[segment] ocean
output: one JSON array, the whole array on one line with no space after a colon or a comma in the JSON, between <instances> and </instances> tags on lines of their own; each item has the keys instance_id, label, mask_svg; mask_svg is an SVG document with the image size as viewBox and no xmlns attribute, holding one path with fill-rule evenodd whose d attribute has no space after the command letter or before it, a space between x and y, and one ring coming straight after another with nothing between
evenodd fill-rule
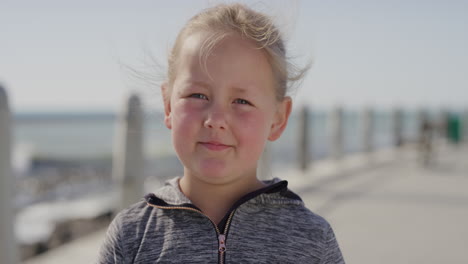
<instances>
[{"instance_id":1,"label":"ocean","mask_svg":"<svg viewBox=\"0 0 468 264\"><path fill-rule=\"evenodd\" d=\"M99 158L111 157L114 141L116 122L116 115L112 113L19 113L14 115L14 124L13 131L15 149L32 158L78 160L87 160ZM159 112L145 113L144 132L144 144L146 156L149 160L175 155L171 142L170 130L163 125L163 114ZM314 111L309 116L311 144L310 152L312 159L322 159L328 155L328 145L330 141L327 122L328 112L324 111ZM293 163L296 158L298 139L298 120L297 115L293 114L283 135L278 141L271 144L274 154L272 158L275 163L280 162ZM361 122L359 113L350 111L344 113L344 149L346 153L358 152L362 150ZM387 112L375 112L374 145L378 148L390 147L393 143L391 114ZM409 113L404 116L404 136L409 139L415 139L417 132L417 124L414 114Z\"/></svg>"}]
</instances>

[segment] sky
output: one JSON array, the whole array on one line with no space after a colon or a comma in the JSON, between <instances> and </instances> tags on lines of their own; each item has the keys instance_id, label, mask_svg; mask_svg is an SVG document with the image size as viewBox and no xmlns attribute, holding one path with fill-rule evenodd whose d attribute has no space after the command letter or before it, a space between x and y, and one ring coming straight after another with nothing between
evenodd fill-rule
<instances>
[{"instance_id":1,"label":"sky","mask_svg":"<svg viewBox=\"0 0 468 264\"><path fill-rule=\"evenodd\" d=\"M445 1L424 0L336 0L276 1L240 1L273 17L286 36L288 51L295 64L302 65L310 61L314 64L305 79L292 95L295 105L307 104L313 107L325 108L340 105L351 108L369 107L384 108L402 107L414 109L425 108L443 108L464 109L468 107L468 1L449 0ZM117 111L129 93L136 92L142 97L146 108L162 109L158 86L141 81L132 75L128 68L144 69L163 79L168 50L186 21L202 9L227 1L202 0L194 1L125 1L119 0L107 1L65 1L61 0L23 1L0 0L0 82L9 92L10 106L14 112L43 111L65 112L70 111ZM148 65L148 54L152 54L161 67L152 69Z\"/></svg>"}]
</instances>

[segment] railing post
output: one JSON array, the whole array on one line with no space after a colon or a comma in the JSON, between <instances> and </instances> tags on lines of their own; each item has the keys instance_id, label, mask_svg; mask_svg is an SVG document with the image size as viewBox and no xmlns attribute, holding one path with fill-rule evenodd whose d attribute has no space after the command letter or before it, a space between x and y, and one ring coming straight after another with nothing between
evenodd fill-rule
<instances>
[{"instance_id":1,"label":"railing post","mask_svg":"<svg viewBox=\"0 0 468 264\"><path fill-rule=\"evenodd\" d=\"M308 167L311 160L309 153L309 113L308 109L306 105L301 107L298 123L299 121L299 129L298 154L299 166L302 171L306 171Z\"/></svg>"},{"instance_id":2,"label":"railing post","mask_svg":"<svg viewBox=\"0 0 468 264\"><path fill-rule=\"evenodd\" d=\"M369 153L373 151L374 149L373 143L374 137L373 139L374 131L374 121L373 110L370 108L365 108L362 113L362 133L363 139L362 137L363 145L363 151Z\"/></svg>"},{"instance_id":3,"label":"railing post","mask_svg":"<svg viewBox=\"0 0 468 264\"><path fill-rule=\"evenodd\" d=\"M399 147L404 143L403 138L403 111L400 109L395 109L393 112L393 117L392 115L393 123L393 132L394 146Z\"/></svg>"},{"instance_id":4,"label":"railing post","mask_svg":"<svg viewBox=\"0 0 468 264\"><path fill-rule=\"evenodd\" d=\"M119 196L120 200L117 208L119 211L138 201L143 197L144 165L143 138L143 113L140 98L136 95L131 95L126 103L123 111L117 121L117 129L113 161L113 175L114 181L118 184Z\"/></svg>"},{"instance_id":5,"label":"railing post","mask_svg":"<svg viewBox=\"0 0 468 264\"><path fill-rule=\"evenodd\" d=\"M339 106L332 109L329 120L330 126L329 125L330 131L331 139L330 146L330 151L332 159L341 159L343 155L343 128L343 109Z\"/></svg>"},{"instance_id":6,"label":"railing post","mask_svg":"<svg viewBox=\"0 0 468 264\"><path fill-rule=\"evenodd\" d=\"M12 140L11 115L9 107L7 94L4 88L0 85L0 263L10 264L14 264L18 263L17 244L14 230L14 222L15 214L13 205L14 195L12 188L14 185L14 180L11 165L11 144Z\"/></svg>"}]
</instances>

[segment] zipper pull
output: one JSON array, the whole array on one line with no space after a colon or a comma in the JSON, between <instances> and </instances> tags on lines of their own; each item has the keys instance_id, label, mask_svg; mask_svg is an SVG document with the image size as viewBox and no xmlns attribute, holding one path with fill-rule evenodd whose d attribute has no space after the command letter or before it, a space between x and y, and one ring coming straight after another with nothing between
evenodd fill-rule
<instances>
[{"instance_id":1,"label":"zipper pull","mask_svg":"<svg viewBox=\"0 0 468 264\"><path fill-rule=\"evenodd\" d=\"M223 253L224 252L226 251L225 240L225 236L224 234L220 234L218 237L219 243L219 252Z\"/></svg>"}]
</instances>

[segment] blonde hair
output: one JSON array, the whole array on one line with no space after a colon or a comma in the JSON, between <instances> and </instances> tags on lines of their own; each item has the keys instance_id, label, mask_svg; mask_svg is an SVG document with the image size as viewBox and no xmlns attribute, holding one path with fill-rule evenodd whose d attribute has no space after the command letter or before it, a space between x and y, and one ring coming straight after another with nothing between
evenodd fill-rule
<instances>
[{"instance_id":1,"label":"blonde hair","mask_svg":"<svg viewBox=\"0 0 468 264\"><path fill-rule=\"evenodd\" d=\"M257 48L264 50L271 65L277 83L276 92L276 99L279 101L283 100L287 93L290 84L301 79L305 74L309 68L309 66L300 69L288 61L286 54L286 50L282 36L270 17L237 3L238 4L221 4L205 10L191 18L177 36L176 41L172 49L168 58L168 71L167 75L169 86L172 86L176 75L177 65L177 60L184 40L190 35L201 32L210 34L201 45L200 56L200 62L206 67L206 60L213 48L223 39L230 34L234 33L251 40L259 47Z\"/></svg>"}]
</instances>

